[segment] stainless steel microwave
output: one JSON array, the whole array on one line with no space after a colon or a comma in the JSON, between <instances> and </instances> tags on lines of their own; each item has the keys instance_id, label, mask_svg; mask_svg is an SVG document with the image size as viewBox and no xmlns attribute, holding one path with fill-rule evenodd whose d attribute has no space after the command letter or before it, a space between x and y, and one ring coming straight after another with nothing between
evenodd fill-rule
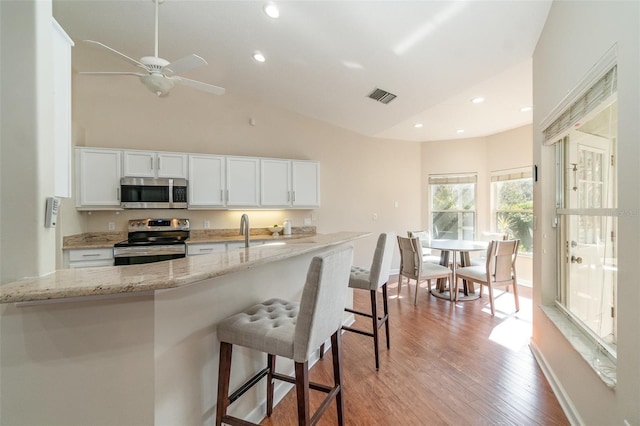
<instances>
[{"instance_id":1,"label":"stainless steel microwave","mask_svg":"<svg viewBox=\"0 0 640 426\"><path fill-rule=\"evenodd\" d=\"M145 178L121 178L120 184L121 194L121 207L129 209L162 208L187 208L187 179Z\"/></svg>"}]
</instances>

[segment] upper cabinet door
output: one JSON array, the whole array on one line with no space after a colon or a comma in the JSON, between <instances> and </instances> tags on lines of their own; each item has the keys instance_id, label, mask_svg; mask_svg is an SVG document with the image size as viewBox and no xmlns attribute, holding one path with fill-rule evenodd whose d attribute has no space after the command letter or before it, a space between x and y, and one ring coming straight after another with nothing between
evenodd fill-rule
<instances>
[{"instance_id":1,"label":"upper cabinet door","mask_svg":"<svg viewBox=\"0 0 640 426\"><path fill-rule=\"evenodd\" d=\"M225 207L225 157L209 155L189 155L189 163L188 192L189 208L198 209Z\"/></svg>"},{"instance_id":2,"label":"upper cabinet door","mask_svg":"<svg viewBox=\"0 0 640 426\"><path fill-rule=\"evenodd\" d=\"M293 207L316 207L320 206L320 179L319 162L311 161L294 161L292 163L292 187L293 191L292 198L292 203Z\"/></svg>"},{"instance_id":3,"label":"upper cabinet door","mask_svg":"<svg viewBox=\"0 0 640 426\"><path fill-rule=\"evenodd\" d=\"M76 162L77 172L76 176L77 186L77 190L76 203L78 208L109 208L120 207L120 189L121 167L121 159L122 152L118 150L108 150L80 148L76 150Z\"/></svg>"},{"instance_id":4,"label":"upper cabinet door","mask_svg":"<svg viewBox=\"0 0 640 426\"><path fill-rule=\"evenodd\" d=\"M54 162L54 195L67 198L71 197L72 176L71 167L72 144L71 139L71 49L73 42L52 17L52 40L53 65L51 74L53 79L53 113L54 117L53 124Z\"/></svg>"},{"instance_id":5,"label":"upper cabinet door","mask_svg":"<svg viewBox=\"0 0 640 426\"><path fill-rule=\"evenodd\" d=\"M187 155L179 153L158 152L156 156L156 176L162 178L187 178L188 175L187 170Z\"/></svg>"},{"instance_id":6,"label":"upper cabinet door","mask_svg":"<svg viewBox=\"0 0 640 426\"><path fill-rule=\"evenodd\" d=\"M227 157L227 164L226 162L227 171L226 175L227 181L227 198L226 203L228 207L254 207L259 206L259 176L259 159L250 157Z\"/></svg>"},{"instance_id":7,"label":"upper cabinet door","mask_svg":"<svg viewBox=\"0 0 640 426\"><path fill-rule=\"evenodd\" d=\"M124 177L175 178L187 178L187 155L179 153L144 151L132 151L126 150L124 153Z\"/></svg>"},{"instance_id":8,"label":"upper cabinet door","mask_svg":"<svg viewBox=\"0 0 640 426\"><path fill-rule=\"evenodd\" d=\"M261 159L260 163L261 177L261 205L273 207L291 207L291 160L269 159Z\"/></svg>"},{"instance_id":9,"label":"upper cabinet door","mask_svg":"<svg viewBox=\"0 0 640 426\"><path fill-rule=\"evenodd\" d=\"M124 151L124 177L150 177L152 178L156 176L155 157L155 153L148 151Z\"/></svg>"}]
</instances>

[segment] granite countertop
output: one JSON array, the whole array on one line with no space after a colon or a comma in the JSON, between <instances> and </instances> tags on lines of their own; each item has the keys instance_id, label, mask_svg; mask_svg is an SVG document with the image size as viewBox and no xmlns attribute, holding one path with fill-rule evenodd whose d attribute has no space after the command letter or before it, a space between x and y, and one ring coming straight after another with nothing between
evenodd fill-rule
<instances>
[{"instance_id":1,"label":"granite countertop","mask_svg":"<svg viewBox=\"0 0 640 426\"><path fill-rule=\"evenodd\" d=\"M63 237L63 250L84 249L113 248L114 244L123 241L127 239L127 232L94 232L73 235ZM240 235L238 229L197 229L190 231L190 236L185 244L222 243L232 241L244 241L244 236ZM292 227L292 234L287 236L281 234L277 237L273 236L269 228L252 228L250 236L252 241L259 241L266 242L287 239L305 238L316 234L316 226L307 226L305 227Z\"/></svg>"},{"instance_id":2,"label":"granite countertop","mask_svg":"<svg viewBox=\"0 0 640 426\"><path fill-rule=\"evenodd\" d=\"M182 287L211 278L247 269L256 266L285 259L352 241L371 234L360 232L338 232L330 234L318 234L308 237L276 240L272 243L222 252L147 264L59 270L44 277L22 280L0 286L0 303L24 302L104 295L124 294Z\"/></svg>"}]
</instances>

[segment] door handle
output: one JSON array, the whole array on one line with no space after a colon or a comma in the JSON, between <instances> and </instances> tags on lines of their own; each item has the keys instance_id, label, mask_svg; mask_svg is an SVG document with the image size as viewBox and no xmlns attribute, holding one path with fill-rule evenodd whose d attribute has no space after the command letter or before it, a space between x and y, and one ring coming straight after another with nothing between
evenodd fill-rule
<instances>
[{"instance_id":1,"label":"door handle","mask_svg":"<svg viewBox=\"0 0 640 426\"><path fill-rule=\"evenodd\" d=\"M581 257L577 257L573 255L572 254L570 261L571 259L571 263L575 263L582 264L583 260Z\"/></svg>"}]
</instances>

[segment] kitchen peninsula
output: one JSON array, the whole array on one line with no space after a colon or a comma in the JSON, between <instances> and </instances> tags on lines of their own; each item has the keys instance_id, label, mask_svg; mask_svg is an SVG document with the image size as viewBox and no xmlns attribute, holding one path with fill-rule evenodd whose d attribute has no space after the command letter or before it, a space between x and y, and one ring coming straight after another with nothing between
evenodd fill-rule
<instances>
[{"instance_id":1,"label":"kitchen peninsula","mask_svg":"<svg viewBox=\"0 0 640 426\"><path fill-rule=\"evenodd\" d=\"M215 419L215 395L217 383L218 349L216 325L220 320L257 302L272 297L299 300L310 260L318 252L365 237L367 233L339 232L216 253L142 265L61 270L47 276L0 286L1 318L1 364L3 379L12 384L12 392L3 405L0 424L137 424L210 424ZM263 366L263 356L239 349L236 356L243 358L232 374L232 387ZM253 396L239 401L234 410L237 414L260 420L264 388L258 388ZM278 368L288 372L292 366L282 361Z\"/></svg>"}]
</instances>

